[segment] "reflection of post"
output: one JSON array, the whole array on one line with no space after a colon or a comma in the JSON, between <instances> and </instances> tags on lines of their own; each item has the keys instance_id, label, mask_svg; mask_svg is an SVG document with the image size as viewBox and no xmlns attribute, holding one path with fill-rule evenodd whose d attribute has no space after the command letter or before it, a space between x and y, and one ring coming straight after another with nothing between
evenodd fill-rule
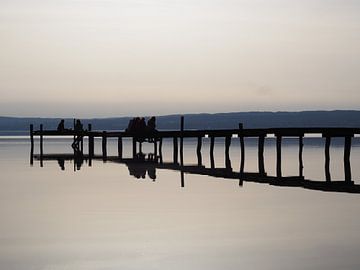
<instances>
[{"instance_id":1,"label":"reflection of post","mask_svg":"<svg viewBox=\"0 0 360 270\"><path fill-rule=\"evenodd\" d=\"M107 140L106 131L103 131L102 138L102 155L104 160L106 159L107 155Z\"/></svg>"},{"instance_id":2,"label":"reflection of post","mask_svg":"<svg viewBox=\"0 0 360 270\"><path fill-rule=\"evenodd\" d=\"M30 157L30 165L33 165L33 161L34 147L34 143L33 130L33 126L31 123L30 128L30 138L31 142Z\"/></svg>"},{"instance_id":3,"label":"reflection of post","mask_svg":"<svg viewBox=\"0 0 360 270\"><path fill-rule=\"evenodd\" d=\"M303 136L299 136L299 176L302 177L303 177L303 145L304 147L303 140Z\"/></svg>"},{"instance_id":4,"label":"reflection of post","mask_svg":"<svg viewBox=\"0 0 360 270\"><path fill-rule=\"evenodd\" d=\"M182 166L183 164L184 159L183 154L183 140L184 124L184 116L181 116L181 124L180 128L181 132L180 135L181 133L180 140L180 162Z\"/></svg>"},{"instance_id":5,"label":"reflection of post","mask_svg":"<svg viewBox=\"0 0 360 270\"><path fill-rule=\"evenodd\" d=\"M198 166L201 166L202 164L202 156L201 152L202 142L202 137L199 136L197 139L198 139L197 144L197 154L198 162Z\"/></svg>"},{"instance_id":6,"label":"reflection of post","mask_svg":"<svg viewBox=\"0 0 360 270\"><path fill-rule=\"evenodd\" d=\"M280 178L282 177L281 159L281 146L282 136L280 135L276 135L276 146L277 160L276 164L277 170L277 177Z\"/></svg>"},{"instance_id":7,"label":"reflection of post","mask_svg":"<svg viewBox=\"0 0 360 270\"><path fill-rule=\"evenodd\" d=\"M184 179L184 173L182 169L181 172L181 187L184 187L185 186Z\"/></svg>"},{"instance_id":8,"label":"reflection of post","mask_svg":"<svg viewBox=\"0 0 360 270\"><path fill-rule=\"evenodd\" d=\"M174 163L178 163L178 139L177 137L173 137L173 161Z\"/></svg>"},{"instance_id":9,"label":"reflection of post","mask_svg":"<svg viewBox=\"0 0 360 270\"><path fill-rule=\"evenodd\" d=\"M123 156L123 145L122 138L120 135L118 138L118 156L121 160Z\"/></svg>"},{"instance_id":10,"label":"reflection of post","mask_svg":"<svg viewBox=\"0 0 360 270\"><path fill-rule=\"evenodd\" d=\"M344 149L344 165L345 181L351 183L351 171L350 158L351 144L351 140L352 140L351 136L345 136Z\"/></svg>"},{"instance_id":11,"label":"reflection of post","mask_svg":"<svg viewBox=\"0 0 360 270\"><path fill-rule=\"evenodd\" d=\"M231 169L231 163L229 151L231 143L231 136L226 136L225 139L225 164L227 169Z\"/></svg>"},{"instance_id":12,"label":"reflection of post","mask_svg":"<svg viewBox=\"0 0 360 270\"><path fill-rule=\"evenodd\" d=\"M216 137L212 136L210 138L210 156L211 168L213 169L215 168L214 153L214 146L215 138Z\"/></svg>"},{"instance_id":13,"label":"reflection of post","mask_svg":"<svg viewBox=\"0 0 360 270\"><path fill-rule=\"evenodd\" d=\"M239 123L240 143L241 151L241 155L240 170L240 174L243 174L244 172L245 155L245 150L244 137L242 133L243 128L243 124L241 123Z\"/></svg>"},{"instance_id":14,"label":"reflection of post","mask_svg":"<svg viewBox=\"0 0 360 270\"><path fill-rule=\"evenodd\" d=\"M264 157L264 147L265 135L260 135L258 139L258 166L259 172L262 176L263 175L265 174Z\"/></svg>"},{"instance_id":15,"label":"reflection of post","mask_svg":"<svg viewBox=\"0 0 360 270\"><path fill-rule=\"evenodd\" d=\"M331 181L330 166L330 148L331 138L330 136L326 136L325 141L325 173L326 181Z\"/></svg>"},{"instance_id":16,"label":"reflection of post","mask_svg":"<svg viewBox=\"0 0 360 270\"><path fill-rule=\"evenodd\" d=\"M43 167L43 126L44 125L40 124L40 166Z\"/></svg>"}]
</instances>

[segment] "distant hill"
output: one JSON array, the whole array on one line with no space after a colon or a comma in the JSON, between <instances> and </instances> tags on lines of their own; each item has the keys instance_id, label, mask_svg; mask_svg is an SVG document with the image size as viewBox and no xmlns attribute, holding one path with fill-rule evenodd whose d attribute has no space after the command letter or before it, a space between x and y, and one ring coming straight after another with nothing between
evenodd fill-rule
<instances>
[{"instance_id":1,"label":"distant hill","mask_svg":"<svg viewBox=\"0 0 360 270\"><path fill-rule=\"evenodd\" d=\"M185 129L214 129L237 128L239 123L243 123L245 128L291 127L360 127L360 111L340 110L334 111L313 111L291 112L239 112L206 114L185 114ZM30 118L8 117L0 117L0 135L6 135L27 134L31 123L38 129L39 125L42 123L45 129L55 129L61 118ZM122 130L126 128L131 117L121 117L117 118L104 118L82 119L85 128L88 123L92 123L93 130ZM157 129L179 129L180 115L166 115L157 117ZM71 128L73 123L73 119L65 119L66 127Z\"/></svg>"}]
</instances>

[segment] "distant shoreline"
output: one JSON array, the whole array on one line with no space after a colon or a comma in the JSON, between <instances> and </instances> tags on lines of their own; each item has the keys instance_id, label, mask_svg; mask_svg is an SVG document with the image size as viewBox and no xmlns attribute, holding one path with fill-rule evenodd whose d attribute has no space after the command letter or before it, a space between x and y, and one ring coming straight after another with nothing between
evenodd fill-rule
<instances>
[{"instance_id":1,"label":"distant shoreline","mask_svg":"<svg viewBox=\"0 0 360 270\"><path fill-rule=\"evenodd\" d=\"M237 128L239 123L243 123L244 128L260 128L283 127L360 127L360 111L354 110L335 110L333 111L311 111L289 112L240 112L220 113L208 114L210 113L188 114L184 114L185 118L185 129L232 129ZM30 124L34 124L35 129L39 127L40 123L44 125L44 129L56 129L57 125L61 118L29 117L0 117L0 136L9 135L28 135ZM127 126L129 121L133 117L112 117L108 118L94 118L82 119L85 129L90 122L94 130L124 130ZM175 115L165 115L156 117L157 129L171 129L176 130L180 128L180 114ZM65 126L72 129L73 119L69 118L65 118Z\"/></svg>"}]
</instances>

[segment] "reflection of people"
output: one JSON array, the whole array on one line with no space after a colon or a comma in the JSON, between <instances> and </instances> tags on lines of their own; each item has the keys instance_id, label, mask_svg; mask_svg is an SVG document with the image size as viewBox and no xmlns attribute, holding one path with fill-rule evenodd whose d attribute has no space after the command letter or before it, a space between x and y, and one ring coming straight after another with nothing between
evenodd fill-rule
<instances>
[{"instance_id":1,"label":"reflection of people","mask_svg":"<svg viewBox=\"0 0 360 270\"><path fill-rule=\"evenodd\" d=\"M58 125L57 130L58 131L64 131L65 129L64 123L64 119L62 119Z\"/></svg>"},{"instance_id":2,"label":"reflection of people","mask_svg":"<svg viewBox=\"0 0 360 270\"><path fill-rule=\"evenodd\" d=\"M60 168L62 169L60 170L65 170L65 160L63 158L59 158L57 160Z\"/></svg>"},{"instance_id":3,"label":"reflection of people","mask_svg":"<svg viewBox=\"0 0 360 270\"><path fill-rule=\"evenodd\" d=\"M82 165L83 165L84 160L82 156L74 156L74 160L76 167L77 170L80 170Z\"/></svg>"},{"instance_id":4,"label":"reflection of people","mask_svg":"<svg viewBox=\"0 0 360 270\"><path fill-rule=\"evenodd\" d=\"M75 128L74 126L75 131L83 131L83 126L80 120L78 118L76 121Z\"/></svg>"},{"instance_id":5,"label":"reflection of people","mask_svg":"<svg viewBox=\"0 0 360 270\"><path fill-rule=\"evenodd\" d=\"M147 171L149 177L154 181L155 181L156 177L156 170L155 166L152 166L148 168Z\"/></svg>"}]
</instances>

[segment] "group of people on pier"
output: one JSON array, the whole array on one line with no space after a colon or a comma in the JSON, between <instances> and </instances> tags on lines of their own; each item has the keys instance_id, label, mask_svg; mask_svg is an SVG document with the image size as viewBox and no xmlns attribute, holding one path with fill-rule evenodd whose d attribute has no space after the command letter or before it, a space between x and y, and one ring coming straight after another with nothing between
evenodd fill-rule
<instances>
[{"instance_id":1,"label":"group of people on pier","mask_svg":"<svg viewBox=\"0 0 360 270\"><path fill-rule=\"evenodd\" d=\"M65 121L63 118L58 125L57 127L57 131L61 132L65 131L69 131L71 129L66 129L65 126ZM75 122L74 129L74 131L83 131L84 129L83 130L83 125L79 119L78 118Z\"/></svg>"},{"instance_id":2,"label":"group of people on pier","mask_svg":"<svg viewBox=\"0 0 360 270\"><path fill-rule=\"evenodd\" d=\"M156 119L153 115L146 123L144 117L136 117L130 120L128 126L125 131L130 133L143 134L150 133L156 131Z\"/></svg>"}]
</instances>

